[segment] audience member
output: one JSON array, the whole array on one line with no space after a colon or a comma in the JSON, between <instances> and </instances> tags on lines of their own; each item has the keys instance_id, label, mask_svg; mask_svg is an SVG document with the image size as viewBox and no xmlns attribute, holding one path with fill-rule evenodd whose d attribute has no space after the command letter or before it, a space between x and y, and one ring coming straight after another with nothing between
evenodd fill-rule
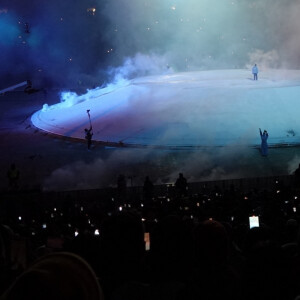
<instances>
[{"instance_id":1,"label":"audience member","mask_svg":"<svg viewBox=\"0 0 300 300\"><path fill-rule=\"evenodd\" d=\"M152 182L149 178L149 176L146 176L143 187L143 194L146 200L151 200L152 196L153 198L154 192L154 186Z\"/></svg>"},{"instance_id":2,"label":"audience member","mask_svg":"<svg viewBox=\"0 0 300 300\"><path fill-rule=\"evenodd\" d=\"M1 299L6 300L14 300L29 299L34 300L47 299L51 300L55 299L60 300L70 299L75 300L103 300L104 298L97 278L94 272L87 262L80 257L74 254L63 252L59 253L53 253L42 257L33 263L24 273L20 275L6 292L2 295Z\"/></svg>"},{"instance_id":3,"label":"audience member","mask_svg":"<svg viewBox=\"0 0 300 300\"><path fill-rule=\"evenodd\" d=\"M12 190L17 190L19 187L19 183L20 171L19 171L14 163L13 162L7 172L7 177L9 181L9 189Z\"/></svg>"},{"instance_id":4,"label":"audience member","mask_svg":"<svg viewBox=\"0 0 300 300\"><path fill-rule=\"evenodd\" d=\"M83 270L83 286L77 283L80 277L73 265L77 263L67 255L67 263L63 263L58 254L68 251L78 255L88 263L100 280L106 300L148 299L178 299L183 298L188 300L229 298L234 299L274 299L293 300L300 294L299 199L299 190L294 186L292 175L288 184L278 178L267 188L246 188L241 185L222 187L217 183L205 186L196 192L185 193L188 184L184 179L183 192L172 195L164 188L158 188L145 203L145 187L133 188L126 194L126 177L121 175L118 189L101 190L75 193L7 193L0 203L0 218L3 225L0 229L0 292L6 291L1 299L44 298L74 298L70 285L80 299L99 297L98 288L86 286L85 280L90 277ZM260 226L250 229L248 219L253 213L260 217ZM145 250L144 232L150 236ZM122 205L116 200L116 194L123 200ZM151 179L145 178L146 187ZM149 191L156 188L149 184ZM86 289L93 294L88 296Z\"/></svg>"},{"instance_id":5,"label":"audience member","mask_svg":"<svg viewBox=\"0 0 300 300\"><path fill-rule=\"evenodd\" d=\"M188 187L186 178L184 177L182 173L179 173L179 176L176 181L175 184L176 189L178 196L185 196L187 195L187 191Z\"/></svg>"}]
</instances>

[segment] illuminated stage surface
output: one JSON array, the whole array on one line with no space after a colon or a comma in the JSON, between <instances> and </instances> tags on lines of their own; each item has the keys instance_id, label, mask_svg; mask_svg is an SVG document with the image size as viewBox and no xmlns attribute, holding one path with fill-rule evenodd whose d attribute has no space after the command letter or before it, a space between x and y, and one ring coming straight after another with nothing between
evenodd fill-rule
<instances>
[{"instance_id":1,"label":"illuminated stage surface","mask_svg":"<svg viewBox=\"0 0 300 300\"><path fill-rule=\"evenodd\" d=\"M180 148L233 145L256 146L260 144L258 128L267 129L270 135L268 143L272 146L296 145L299 143L300 125L299 119L300 71L288 70L267 70L260 73L258 81L253 81L251 73L247 70L215 70L208 71L177 73L158 76L150 76L127 81L101 89L89 90L86 94L79 96L69 96L69 100L36 112L31 119L33 124L40 129L55 134L75 138L84 138L84 128L89 128L88 109L90 111L94 134L94 140L134 146L180 147Z\"/></svg>"},{"instance_id":2,"label":"illuminated stage surface","mask_svg":"<svg viewBox=\"0 0 300 300\"><path fill-rule=\"evenodd\" d=\"M285 175L293 173L300 161L300 147L289 147L297 144L300 130L298 121L299 101L300 71L264 71L259 74L259 80L254 82L249 70L231 70L182 73L140 78L116 86L112 85L104 89L91 90L88 94L72 98L75 104L67 108L58 108L67 105L71 101L58 104L58 90L45 87L47 92L29 94L23 93L23 88L1 95L0 126L0 137L2 142L0 166L4 171L0 173L0 190L5 190L7 186L6 170L13 161L21 171L20 186L25 189L63 190L86 189L115 186L118 175L123 173L128 179L128 186L142 186L146 175L150 176L154 184L173 183L181 171L190 182ZM90 126L86 109L90 109L94 130L94 137L100 141L124 142L126 147L113 147L109 144L93 143L92 150L88 152L84 135L84 128ZM280 146L270 149L268 157L261 157L259 150L260 140L258 127L269 130L271 144ZM44 103L55 104L44 112L40 110Z\"/></svg>"}]
</instances>

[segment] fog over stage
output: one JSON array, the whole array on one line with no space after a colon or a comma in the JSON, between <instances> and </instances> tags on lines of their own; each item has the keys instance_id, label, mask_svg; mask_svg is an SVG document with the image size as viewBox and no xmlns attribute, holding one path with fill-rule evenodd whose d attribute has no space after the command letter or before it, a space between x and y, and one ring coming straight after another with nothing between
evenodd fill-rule
<instances>
[{"instance_id":1,"label":"fog over stage","mask_svg":"<svg viewBox=\"0 0 300 300\"><path fill-rule=\"evenodd\" d=\"M250 70L214 70L206 71L176 73L138 78L131 80L122 80L105 88L97 88L79 96L73 93L65 94L64 99L61 103L51 106L44 105L43 109L33 114L31 120L35 126L45 131L64 136L84 139L84 128L89 128L89 121L87 110L90 110L91 121L93 126L93 140L117 143L132 146L193 147L204 147L234 145L258 146L260 142L258 128L269 130L269 146L282 146L299 144L300 128L299 116L300 104L300 70L262 70L258 75L258 81L254 81Z\"/></svg>"}]
</instances>

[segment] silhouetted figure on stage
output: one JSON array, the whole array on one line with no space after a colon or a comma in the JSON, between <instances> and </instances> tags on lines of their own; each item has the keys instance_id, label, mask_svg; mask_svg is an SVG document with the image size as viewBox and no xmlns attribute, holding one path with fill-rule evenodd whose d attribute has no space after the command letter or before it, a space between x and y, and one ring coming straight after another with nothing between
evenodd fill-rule
<instances>
[{"instance_id":1,"label":"silhouetted figure on stage","mask_svg":"<svg viewBox=\"0 0 300 300\"><path fill-rule=\"evenodd\" d=\"M9 181L9 189L12 190L17 190L19 187L19 179L20 173L18 169L17 169L15 164L13 162L7 172L7 177Z\"/></svg>"},{"instance_id":2,"label":"silhouetted figure on stage","mask_svg":"<svg viewBox=\"0 0 300 300\"><path fill-rule=\"evenodd\" d=\"M252 67L252 72L254 79L254 80L258 80L258 68L256 64Z\"/></svg>"},{"instance_id":3,"label":"silhouetted figure on stage","mask_svg":"<svg viewBox=\"0 0 300 300\"><path fill-rule=\"evenodd\" d=\"M175 183L176 191L179 196L186 196L187 194L187 181L185 177L184 177L182 173L179 173L179 177L177 179Z\"/></svg>"},{"instance_id":4,"label":"silhouetted figure on stage","mask_svg":"<svg viewBox=\"0 0 300 300\"><path fill-rule=\"evenodd\" d=\"M85 128L85 138L87 141L87 146L88 150L90 150L92 142L93 130L92 132L92 127L91 125L89 129Z\"/></svg>"},{"instance_id":5,"label":"silhouetted figure on stage","mask_svg":"<svg viewBox=\"0 0 300 300\"><path fill-rule=\"evenodd\" d=\"M153 184L149 178L149 176L146 176L143 187L143 190L144 196L146 200L150 200L153 196L154 190L154 186Z\"/></svg>"},{"instance_id":6,"label":"silhouetted figure on stage","mask_svg":"<svg viewBox=\"0 0 300 300\"><path fill-rule=\"evenodd\" d=\"M267 156L268 154L268 146L267 142L268 138L268 133L265 129L263 133L262 132L260 128L259 129L259 130L261 138L261 152L262 156Z\"/></svg>"}]
</instances>

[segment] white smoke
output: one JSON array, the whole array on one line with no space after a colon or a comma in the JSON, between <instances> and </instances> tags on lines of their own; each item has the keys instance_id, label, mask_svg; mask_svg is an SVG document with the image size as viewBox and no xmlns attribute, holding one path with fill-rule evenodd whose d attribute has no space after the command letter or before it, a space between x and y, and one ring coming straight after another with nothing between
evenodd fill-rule
<instances>
[{"instance_id":1,"label":"white smoke","mask_svg":"<svg viewBox=\"0 0 300 300\"><path fill-rule=\"evenodd\" d=\"M169 67L168 61L166 57L153 54L145 55L146 54L136 53L133 57L129 57L125 58L122 66L110 69L109 72L113 77L113 82L119 82L125 79L130 79L138 77L161 74L172 73L172 68Z\"/></svg>"},{"instance_id":2,"label":"white smoke","mask_svg":"<svg viewBox=\"0 0 300 300\"><path fill-rule=\"evenodd\" d=\"M260 161L257 150L242 146L236 147L231 146L215 149L217 148L198 151L166 151L151 149L116 149L104 150L111 152L107 159L96 158L90 162L78 161L65 166L54 171L44 182L44 190L59 190L94 189L108 187L116 187L117 183L117 178L119 174L124 174L127 179L127 186L142 186L146 176L149 176L153 183L157 185L168 183L175 183L179 173L183 173L189 182L209 181L252 177L256 177L260 168L260 176L267 172L265 160ZM95 155L97 150L94 148L90 154ZM238 162L235 157L239 157Z\"/></svg>"},{"instance_id":3,"label":"white smoke","mask_svg":"<svg viewBox=\"0 0 300 300\"><path fill-rule=\"evenodd\" d=\"M280 65L280 58L278 52L275 50L273 50L266 52L257 49L252 53L249 54L249 61L250 65L247 65L247 68L249 68L255 64L257 64L258 65L260 69L265 69L263 70L270 69L276 69L281 66Z\"/></svg>"}]
</instances>

